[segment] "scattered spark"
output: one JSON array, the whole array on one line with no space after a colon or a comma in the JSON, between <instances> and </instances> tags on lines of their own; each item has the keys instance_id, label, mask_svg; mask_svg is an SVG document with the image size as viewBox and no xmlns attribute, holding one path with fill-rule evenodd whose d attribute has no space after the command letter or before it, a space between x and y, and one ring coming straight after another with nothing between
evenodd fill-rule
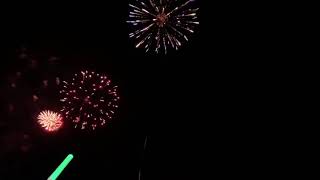
<instances>
[{"instance_id":1,"label":"scattered spark","mask_svg":"<svg viewBox=\"0 0 320 180\"><path fill-rule=\"evenodd\" d=\"M48 80L43 80L43 84L45 88L46 87L48 86Z\"/></svg>"},{"instance_id":2,"label":"scattered spark","mask_svg":"<svg viewBox=\"0 0 320 180\"><path fill-rule=\"evenodd\" d=\"M38 101L39 97L37 95L33 95L32 98L33 98L33 102L34 102Z\"/></svg>"},{"instance_id":3,"label":"scattered spark","mask_svg":"<svg viewBox=\"0 0 320 180\"><path fill-rule=\"evenodd\" d=\"M60 78L58 77L56 77L56 85L59 85L60 83Z\"/></svg>"}]
</instances>

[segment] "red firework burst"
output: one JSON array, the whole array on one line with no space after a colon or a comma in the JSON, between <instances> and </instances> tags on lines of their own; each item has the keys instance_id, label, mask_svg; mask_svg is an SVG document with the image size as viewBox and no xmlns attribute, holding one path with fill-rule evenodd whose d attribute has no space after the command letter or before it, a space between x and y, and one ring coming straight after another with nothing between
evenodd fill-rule
<instances>
[{"instance_id":1,"label":"red firework burst","mask_svg":"<svg viewBox=\"0 0 320 180\"><path fill-rule=\"evenodd\" d=\"M60 100L63 104L63 109L61 110L65 115L65 117L73 122L75 128L87 129L88 128L94 130L98 127L102 127L109 121L113 118L117 108L118 108L119 98L117 90L117 86L113 86L110 79L106 76L98 73L85 71L80 72L75 74L70 82L63 81L63 87L60 92L62 96Z\"/></svg>"},{"instance_id":2,"label":"red firework burst","mask_svg":"<svg viewBox=\"0 0 320 180\"><path fill-rule=\"evenodd\" d=\"M41 127L45 129L45 130L50 132L55 131L62 127L63 122L62 119L61 115L55 112L47 110L41 112L40 113L37 118L38 119L38 123L42 126Z\"/></svg>"}]
</instances>

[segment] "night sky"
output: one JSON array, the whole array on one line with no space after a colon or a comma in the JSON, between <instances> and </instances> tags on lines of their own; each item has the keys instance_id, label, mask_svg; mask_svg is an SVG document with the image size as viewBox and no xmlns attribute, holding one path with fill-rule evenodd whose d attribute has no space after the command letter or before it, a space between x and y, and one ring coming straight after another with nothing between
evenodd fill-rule
<instances>
[{"instance_id":1,"label":"night sky","mask_svg":"<svg viewBox=\"0 0 320 180\"><path fill-rule=\"evenodd\" d=\"M166 55L146 54L143 49L136 49L133 42L128 36L129 28L126 22L128 13L128 1L114 1L101 4L75 4L70 6L59 4L47 4L40 7L13 7L8 19L3 24L0 59L2 63L1 68L1 108L0 131L0 179L46 179L58 165L70 152L75 156L71 163L58 179L138 179L138 170L142 167L143 179L171 179L188 177L193 173L195 148L196 138L196 124L202 124L204 120L199 110L203 108L199 100L205 98L200 89L204 86L203 80L199 74L202 57L203 44L200 39L201 23L197 30L186 44L178 51L171 51ZM52 83L57 75L63 79L82 69L88 69L110 74L114 83L118 84L121 98L119 112L110 125L105 128L92 132L82 132L67 125L56 133L50 134L43 131L35 121L36 112L43 107L58 108L58 87ZM39 94L39 104L32 103L32 96L35 92ZM48 88L41 88L41 82L46 79L50 82ZM16 81L16 91L9 90L11 81ZM15 104L14 113L8 113L10 104ZM15 80L16 72L21 72L21 80ZM146 149L143 150L145 137L148 137ZM211 56L204 59L210 60Z\"/></svg>"},{"instance_id":2,"label":"night sky","mask_svg":"<svg viewBox=\"0 0 320 180\"><path fill-rule=\"evenodd\" d=\"M188 42L177 51L171 51L166 55L145 53L143 49L135 49L133 41L127 36L131 30L126 22L129 10L127 1L100 2L99 4L79 1L75 4L51 3L33 5L26 3L4 8L9 11L1 16L0 53L0 94L0 179L46 179L70 152L75 157L59 178L64 179L138 179L142 167L142 180L191 179L203 179L205 172L217 177L255 178L266 177L282 170L282 164L278 162L287 151L279 151L287 139L279 138L287 127L286 103L294 101L290 95L291 89L283 89L289 83L292 75L285 72L293 61L288 56L285 36L288 32L280 30L282 21L275 24L277 17L273 21L269 19L273 12L266 5L224 2L215 2L211 5L202 5L199 12L200 24ZM87 69L105 73L111 76L113 82L119 86L120 106L114 119L107 127L91 132L76 130L68 122L57 133L49 134L43 131L35 121L37 114L41 108L59 109L58 86L54 85L55 78L68 79L74 72ZM34 92L39 96L37 103L32 102ZM48 80L48 88L42 88L43 80ZM146 150L143 145L147 136ZM11 88L13 81L16 87ZM195 4L200 6L200 0Z\"/></svg>"}]
</instances>

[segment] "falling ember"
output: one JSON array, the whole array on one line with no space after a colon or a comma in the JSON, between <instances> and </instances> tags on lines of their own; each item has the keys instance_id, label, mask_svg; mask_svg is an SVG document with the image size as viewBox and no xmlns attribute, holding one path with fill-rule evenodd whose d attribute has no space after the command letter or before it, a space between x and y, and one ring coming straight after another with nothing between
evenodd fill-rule
<instances>
[{"instance_id":1,"label":"falling ember","mask_svg":"<svg viewBox=\"0 0 320 180\"><path fill-rule=\"evenodd\" d=\"M41 126L43 128L47 131L50 132L58 130L61 126L62 128L63 123L62 119L63 119L61 115L55 112L47 110L41 112L40 113L37 118L38 120L38 122Z\"/></svg>"},{"instance_id":2,"label":"falling ember","mask_svg":"<svg viewBox=\"0 0 320 180\"><path fill-rule=\"evenodd\" d=\"M38 101L39 97L37 95L33 95L32 98L33 98L33 102L34 102Z\"/></svg>"},{"instance_id":3,"label":"falling ember","mask_svg":"<svg viewBox=\"0 0 320 180\"><path fill-rule=\"evenodd\" d=\"M111 121L112 117L109 118L105 113L114 115L119 104L118 100L119 98L118 93L117 86L112 85L111 80L107 76L93 72L86 71L82 71L76 74L71 78L70 82L65 81L60 92L61 96L60 100L63 106L61 112L66 115L66 119L71 120L75 128L86 129L94 130L105 125L106 124L105 119L110 119ZM112 106L108 105L111 104Z\"/></svg>"},{"instance_id":4,"label":"falling ember","mask_svg":"<svg viewBox=\"0 0 320 180\"><path fill-rule=\"evenodd\" d=\"M128 35L130 38L134 38L136 42L136 48L140 47L144 48L146 52L152 50L159 54L159 50L166 54L169 47L177 50L182 44L184 42L188 41L188 35L194 33L194 30L199 23L197 15L198 8L192 8L194 0L135 0L133 4L129 4L130 9L129 16L129 20L126 22L133 26L134 31Z\"/></svg>"}]
</instances>

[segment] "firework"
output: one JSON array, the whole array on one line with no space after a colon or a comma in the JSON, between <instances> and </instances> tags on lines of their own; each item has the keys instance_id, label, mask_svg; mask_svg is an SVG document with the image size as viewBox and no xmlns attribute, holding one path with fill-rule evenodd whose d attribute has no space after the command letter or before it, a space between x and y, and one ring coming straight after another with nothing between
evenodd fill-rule
<instances>
[{"instance_id":1,"label":"firework","mask_svg":"<svg viewBox=\"0 0 320 180\"><path fill-rule=\"evenodd\" d=\"M135 31L129 34L129 38L133 38L137 41L136 48L141 47L145 49L146 51L153 50L157 53L163 51L166 55L168 47L178 50L182 43L188 41L188 37L187 36L193 33L195 28L199 23L197 16L198 8L191 8L193 0L136 0L134 4L129 4L130 10L128 23L132 25Z\"/></svg>"},{"instance_id":2,"label":"firework","mask_svg":"<svg viewBox=\"0 0 320 180\"><path fill-rule=\"evenodd\" d=\"M46 110L41 112L40 113L38 116L38 122L45 130L50 132L58 130L62 125L63 123L61 115L55 112L49 111L50 110Z\"/></svg>"},{"instance_id":3,"label":"firework","mask_svg":"<svg viewBox=\"0 0 320 180\"><path fill-rule=\"evenodd\" d=\"M65 114L65 117L73 122L75 128L86 129L91 129L93 130L100 126L101 127L105 125L109 121L113 118L117 108L118 108L119 97L117 91L117 86L113 86L110 79L105 75L99 74L95 72L82 71L79 73L74 74L71 81L62 81L62 85L63 87L60 93L63 97L59 100L63 103L63 107L61 111Z\"/></svg>"}]
</instances>

